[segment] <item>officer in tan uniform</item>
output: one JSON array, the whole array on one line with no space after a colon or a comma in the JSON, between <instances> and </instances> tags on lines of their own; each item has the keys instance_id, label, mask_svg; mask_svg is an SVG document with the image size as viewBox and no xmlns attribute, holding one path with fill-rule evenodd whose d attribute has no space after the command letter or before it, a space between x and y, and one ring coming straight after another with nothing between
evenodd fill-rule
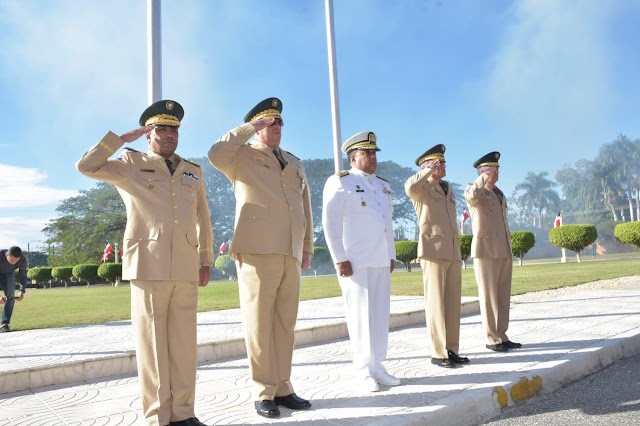
<instances>
[{"instance_id":1,"label":"officer in tan uniform","mask_svg":"<svg viewBox=\"0 0 640 426\"><path fill-rule=\"evenodd\" d=\"M486 333L486 347L498 353L521 347L520 343L511 342L506 335L509 323L509 317L512 271L512 262L511 239L508 218L507 202L503 192L495 185L499 178L499 152L490 152L476 161L472 166L477 169L478 178L464 190L472 222L473 238L470 252L474 263L474 271L479 293L481 312Z\"/></svg>"},{"instance_id":2,"label":"officer in tan uniform","mask_svg":"<svg viewBox=\"0 0 640 426\"><path fill-rule=\"evenodd\" d=\"M198 287L208 285L210 268L213 264L213 235L201 167L174 154L178 144L178 129L184 114L183 108L176 101L164 100L153 104L144 111L140 119L140 128L118 136L110 131L97 145L88 150L77 163L77 169L86 176L115 185L126 206L127 218L123 249L123 278L131 281L131 313L144 416L148 425L167 425L196 426L203 425L194 415L197 358L196 339L196 314ZM126 143L132 142L146 134L148 149L145 154L129 148L116 159L108 158Z\"/></svg>"},{"instance_id":3,"label":"officer in tan uniform","mask_svg":"<svg viewBox=\"0 0 640 426\"><path fill-rule=\"evenodd\" d=\"M309 409L310 402L297 396L290 381L296 319L298 310L301 269L309 269L313 248L313 229L309 189L303 164L298 158L280 148L281 133L283 125L281 100L269 97L257 105L245 116L245 123L222 136L211 148L208 155L212 165L223 173L233 185L236 199L235 230L229 253L237 263L240 299L250 370L254 385L255 407L258 414L270 418L279 417L278 404L292 409Z\"/></svg>"},{"instance_id":4,"label":"officer in tan uniform","mask_svg":"<svg viewBox=\"0 0 640 426\"><path fill-rule=\"evenodd\" d=\"M365 131L351 136L342 146L342 151L348 155L351 169L328 177L323 192L323 227L328 247L336 268L345 306L345 313L353 354L353 366L357 388L371 392L380 391L379 385L394 386L402 384L398 378L388 373L382 363L387 357L390 310L390 275L394 269L396 256L392 219L393 207L390 185L386 180L376 175L378 146L375 132Z\"/></svg>"},{"instance_id":5,"label":"officer in tan uniform","mask_svg":"<svg viewBox=\"0 0 640 426\"><path fill-rule=\"evenodd\" d=\"M422 169L405 182L405 191L412 201L420 224L420 238L418 242L418 253L423 271L424 292L426 300L426 309L427 323L431 336L431 363L444 368L454 368L458 364L468 364L469 358L458 356L460 327L461 285L461 254L459 244L456 217L456 202L448 182L441 179L446 176L445 154L445 145L437 144L416 159L416 165Z\"/></svg>"}]
</instances>

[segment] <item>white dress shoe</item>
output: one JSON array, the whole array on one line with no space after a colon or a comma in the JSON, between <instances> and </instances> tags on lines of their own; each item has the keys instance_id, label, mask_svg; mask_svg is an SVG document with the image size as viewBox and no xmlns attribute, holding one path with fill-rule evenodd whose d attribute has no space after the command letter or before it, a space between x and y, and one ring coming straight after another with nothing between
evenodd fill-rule
<instances>
[{"instance_id":1,"label":"white dress shoe","mask_svg":"<svg viewBox=\"0 0 640 426\"><path fill-rule=\"evenodd\" d=\"M391 386L396 386L401 384L401 383L400 379L399 379L385 371L375 374L374 378L377 382L378 383L382 385Z\"/></svg>"},{"instance_id":2,"label":"white dress shoe","mask_svg":"<svg viewBox=\"0 0 640 426\"><path fill-rule=\"evenodd\" d=\"M373 377L369 376L367 376L360 384L362 390L369 392L376 392L380 390L378 383Z\"/></svg>"}]
</instances>

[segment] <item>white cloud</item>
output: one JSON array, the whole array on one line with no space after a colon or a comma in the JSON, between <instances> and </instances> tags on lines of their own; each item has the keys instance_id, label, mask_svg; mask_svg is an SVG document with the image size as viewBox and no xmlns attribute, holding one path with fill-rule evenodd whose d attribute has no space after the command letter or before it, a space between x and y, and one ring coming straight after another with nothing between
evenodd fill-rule
<instances>
[{"instance_id":1,"label":"white cloud","mask_svg":"<svg viewBox=\"0 0 640 426\"><path fill-rule=\"evenodd\" d=\"M29 218L26 219L21 216L13 216L9 217L0 217L0 248L6 248L15 245L19 246L25 250L29 247L30 251L41 250L45 244L46 236L41 231L50 219L49 217Z\"/></svg>"},{"instance_id":2,"label":"white cloud","mask_svg":"<svg viewBox=\"0 0 640 426\"><path fill-rule=\"evenodd\" d=\"M582 1L578 2L547 0L522 0L514 3L511 15L513 22L504 33L504 37L493 59L492 68L489 78L487 96L501 120L511 120L523 134L540 141L553 137L558 141L574 140L587 133L593 133L594 129L602 129L612 100L608 85L611 77L610 63L607 59L607 23L614 9L601 1Z\"/></svg>"},{"instance_id":3,"label":"white cloud","mask_svg":"<svg viewBox=\"0 0 640 426\"><path fill-rule=\"evenodd\" d=\"M36 169L25 168L8 165L0 163L0 188L2 188L0 195L0 205L3 209L11 209L53 205L66 198L72 197L77 195L79 191L54 188L43 185L47 178L46 174Z\"/></svg>"}]
</instances>

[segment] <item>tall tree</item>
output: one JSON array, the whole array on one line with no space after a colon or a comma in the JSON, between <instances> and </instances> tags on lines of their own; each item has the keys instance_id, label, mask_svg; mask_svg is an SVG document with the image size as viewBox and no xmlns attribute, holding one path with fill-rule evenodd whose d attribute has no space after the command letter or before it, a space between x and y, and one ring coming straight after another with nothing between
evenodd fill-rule
<instances>
[{"instance_id":1,"label":"tall tree","mask_svg":"<svg viewBox=\"0 0 640 426\"><path fill-rule=\"evenodd\" d=\"M560 204L560 195L552 188L558 184L546 178L549 174L547 171L538 173L529 172L525 178L524 182L517 184L514 191L514 195L516 194L516 201L519 207L525 211L529 211L535 219L533 226L542 229L542 224L543 214L552 209L558 208Z\"/></svg>"}]
</instances>

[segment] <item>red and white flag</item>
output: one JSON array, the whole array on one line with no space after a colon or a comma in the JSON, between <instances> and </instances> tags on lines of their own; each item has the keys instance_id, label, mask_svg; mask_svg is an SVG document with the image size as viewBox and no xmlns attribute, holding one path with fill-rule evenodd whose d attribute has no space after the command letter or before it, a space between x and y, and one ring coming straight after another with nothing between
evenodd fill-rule
<instances>
[{"instance_id":1,"label":"red and white flag","mask_svg":"<svg viewBox=\"0 0 640 426\"><path fill-rule=\"evenodd\" d=\"M228 246L227 242L223 242L220 247L219 250L219 255L221 255L223 254L226 249L227 251Z\"/></svg>"},{"instance_id":2,"label":"red and white flag","mask_svg":"<svg viewBox=\"0 0 640 426\"><path fill-rule=\"evenodd\" d=\"M106 239L105 241L105 246L101 260L101 263L106 262L109 258L113 256L113 248L110 243Z\"/></svg>"},{"instance_id":3,"label":"red and white flag","mask_svg":"<svg viewBox=\"0 0 640 426\"><path fill-rule=\"evenodd\" d=\"M562 222L561 211L558 211L558 213L555 219L554 224L554 228L558 228L558 227L562 226Z\"/></svg>"},{"instance_id":4,"label":"red and white flag","mask_svg":"<svg viewBox=\"0 0 640 426\"><path fill-rule=\"evenodd\" d=\"M468 220L470 216L466 210L467 209L465 209L462 214L461 221L460 230L460 234L464 234L464 223Z\"/></svg>"}]
</instances>

